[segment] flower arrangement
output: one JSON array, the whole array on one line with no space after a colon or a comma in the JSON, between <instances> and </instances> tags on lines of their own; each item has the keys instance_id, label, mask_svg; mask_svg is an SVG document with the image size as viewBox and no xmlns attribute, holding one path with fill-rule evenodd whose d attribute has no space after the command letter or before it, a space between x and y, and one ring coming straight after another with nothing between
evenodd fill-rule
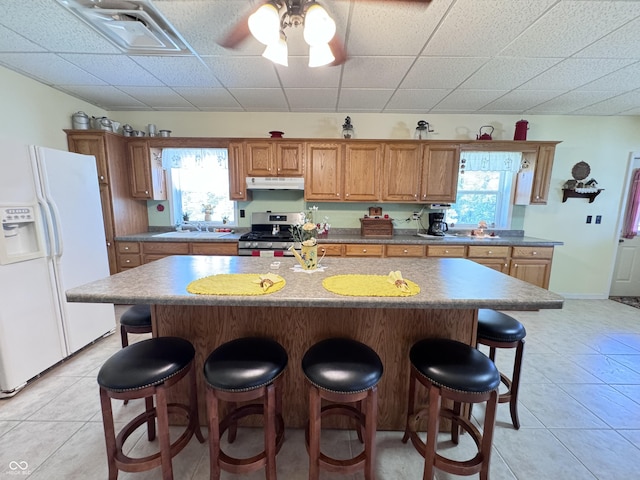
<instances>
[{"instance_id":1,"label":"flower arrangement","mask_svg":"<svg viewBox=\"0 0 640 480\"><path fill-rule=\"evenodd\" d=\"M312 246L317 244L317 237L320 235L326 235L330 229L330 225L328 222L328 217L324 217L322 222L318 223L315 222L315 215L318 210L318 206L311 206L306 212L302 212L302 223L292 226L291 231L294 241L306 246Z\"/></svg>"}]
</instances>

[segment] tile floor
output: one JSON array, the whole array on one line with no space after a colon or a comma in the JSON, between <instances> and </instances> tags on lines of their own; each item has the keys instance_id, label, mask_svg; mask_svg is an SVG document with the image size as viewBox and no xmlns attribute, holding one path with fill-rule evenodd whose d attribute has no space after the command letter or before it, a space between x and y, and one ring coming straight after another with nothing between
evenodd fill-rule
<instances>
[{"instance_id":1,"label":"tile floor","mask_svg":"<svg viewBox=\"0 0 640 480\"><path fill-rule=\"evenodd\" d=\"M491 466L491 480L587 479L614 480L640 478L640 314L640 310L608 300L567 300L564 309L535 312L509 312L525 324L528 331L522 378L520 410L521 430L511 428L507 404L499 405ZM111 335L55 368L11 399L0 401L0 479L27 478L52 480L107 479L107 472L97 387L95 377L102 362L120 348L119 335ZM379 432L377 436L377 478L381 480L422 479L422 460L409 444L401 444L399 432ZM289 431L278 459L278 475L281 480L307 479L307 456L303 444L303 431ZM177 479L208 479L208 448L194 439L173 461ZM357 440L349 432L332 431L322 438L326 452L348 452L352 446L358 448ZM115 405L118 423L122 426L143 403L135 401L126 406ZM147 452L152 448L141 430L126 446L136 452ZM453 455L471 451L466 435L455 450L443 435L441 446ZM159 470L136 474L121 473L119 479L161 479ZM223 478L263 479L262 470L246 476L223 475ZM511 357L507 352L498 352L499 365L510 365ZM323 473L322 479L363 478ZM437 472L437 480L461 478ZM482 409L476 408L473 416L482 415ZM237 446L248 451L252 445Z\"/></svg>"}]
</instances>

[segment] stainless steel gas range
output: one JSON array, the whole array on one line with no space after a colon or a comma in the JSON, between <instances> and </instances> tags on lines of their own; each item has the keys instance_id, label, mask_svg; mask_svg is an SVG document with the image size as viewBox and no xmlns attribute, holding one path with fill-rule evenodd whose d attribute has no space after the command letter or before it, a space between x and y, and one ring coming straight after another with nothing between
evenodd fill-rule
<instances>
[{"instance_id":1,"label":"stainless steel gas range","mask_svg":"<svg viewBox=\"0 0 640 480\"><path fill-rule=\"evenodd\" d=\"M241 256L293 256L289 249L293 244L293 237L291 231L291 225L301 224L304 219L304 215L300 212L296 213L257 212L252 214L251 232L242 235L239 239L238 254Z\"/></svg>"}]
</instances>

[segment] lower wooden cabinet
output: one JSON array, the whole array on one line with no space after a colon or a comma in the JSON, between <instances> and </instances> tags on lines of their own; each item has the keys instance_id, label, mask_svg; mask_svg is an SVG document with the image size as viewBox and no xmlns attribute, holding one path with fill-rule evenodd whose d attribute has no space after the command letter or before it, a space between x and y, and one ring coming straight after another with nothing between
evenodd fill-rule
<instances>
[{"instance_id":1,"label":"lower wooden cabinet","mask_svg":"<svg viewBox=\"0 0 640 480\"><path fill-rule=\"evenodd\" d=\"M425 257L425 245L397 245L385 245L385 257Z\"/></svg>"},{"instance_id":2,"label":"lower wooden cabinet","mask_svg":"<svg viewBox=\"0 0 640 480\"><path fill-rule=\"evenodd\" d=\"M129 268L135 267L172 255L229 255L233 256L238 254L238 242L138 242L118 241L117 244L117 251L118 271L123 271Z\"/></svg>"},{"instance_id":3,"label":"lower wooden cabinet","mask_svg":"<svg viewBox=\"0 0 640 480\"><path fill-rule=\"evenodd\" d=\"M318 244L318 254L320 257L325 256L343 256L343 245L339 244Z\"/></svg>"},{"instance_id":4,"label":"lower wooden cabinet","mask_svg":"<svg viewBox=\"0 0 640 480\"><path fill-rule=\"evenodd\" d=\"M427 245L426 249L428 257L439 257L460 258L464 258L466 255L466 246L460 245L447 246L441 245Z\"/></svg>"},{"instance_id":5,"label":"lower wooden cabinet","mask_svg":"<svg viewBox=\"0 0 640 480\"><path fill-rule=\"evenodd\" d=\"M509 275L532 284L548 289L550 277L553 252L553 247L512 247L511 261L509 271Z\"/></svg>"},{"instance_id":6,"label":"lower wooden cabinet","mask_svg":"<svg viewBox=\"0 0 640 480\"><path fill-rule=\"evenodd\" d=\"M191 253L195 255L232 255L230 256L238 255L238 243L236 242L221 243L215 242L217 243L191 243Z\"/></svg>"},{"instance_id":7,"label":"lower wooden cabinet","mask_svg":"<svg viewBox=\"0 0 640 480\"><path fill-rule=\"evenodd\" d=\"M503 273L508 274L509 272L509 259L511 252L511 247L505 246L469 246L467 252L467 258L471 260Z\"/></svg>"},{"instance_id":8,"label":"lower wooden cabinet","mask_svg":"<svg viewBox=\"0 0 640 480\"><path fill-rule=\"evenodd\" d=\"M344 247L345 256L378 257L382 257L384 250L384 245L380 244L345 244Z\"/></svg>"}]
</instances>

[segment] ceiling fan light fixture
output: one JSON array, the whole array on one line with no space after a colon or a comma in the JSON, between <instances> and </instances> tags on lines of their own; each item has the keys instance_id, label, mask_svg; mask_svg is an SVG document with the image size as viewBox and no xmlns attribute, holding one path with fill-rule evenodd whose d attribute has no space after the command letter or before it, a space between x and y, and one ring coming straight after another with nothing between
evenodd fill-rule
<instances>
[{"instance_id":1,"label":"ceiling fan light fixture","mask_svg":"<svg viewBox=\"0 0 640 480\"><path fill-rule=\"evenodd\" d=\"M335 21L331 18L326 10L320 5L314 2L306 11L304 18L304 29L303 33L306 43L311 46L323 44L327 44L332 39L336 32L336 26Z\"/></svg>"},{"instance_id":2,"label":"ceiling fan light fixture","mask_svg":"<svg viewBox=\"0 0 640 480\"><path fill-rule=\"evenodd\" d=\"M333 62L335 58L328 43L320 44L310 45L309 50L309 67L318 67L327 65Z\"/></svg>"},{"instance_id":3,"label":"ceiling fan light fixture","mask_svg":"<svg viewBox=\"0 0 640 480\"><path fill-rule=\"evenodd\" d=\"M259 42L265 45L270 45L279 41L280 25L280 19L278 10L273 3L266 3L256 10L248 19L248 26L251 33Z\"/></svg>"},{"instance_id":4,"label":"ceiling fan light fixture","mask_svg":"<svg viewBox=\"0 0 640 480\"><path fill-rule=\"evenodd\" d=\"M284 66L288 66L288 46L286 42L286 38L282 30L280 33L280 37L278 41L267 45L262 55L265 58L273 62Z\"/></svg>"}]
</instances>

